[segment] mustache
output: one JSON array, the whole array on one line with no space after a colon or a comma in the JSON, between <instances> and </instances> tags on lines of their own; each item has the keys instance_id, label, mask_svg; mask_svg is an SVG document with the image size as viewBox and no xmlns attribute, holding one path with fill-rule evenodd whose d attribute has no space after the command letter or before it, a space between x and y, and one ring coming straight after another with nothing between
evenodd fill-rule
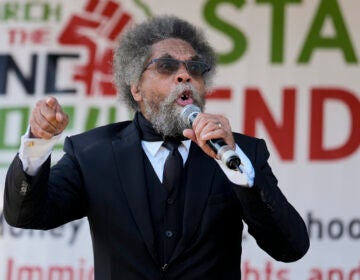
<instances>
[{"instance_id":1,"label":"mustache","mask_svg":"<svg viewBox=\"0 0 360 280\"><path fill-rule=\"evenodd\" d=\"M184 84L180 83L171 89L171 90L168 97L166 98L165 103L170 104L170 103L174 103L182 93L186 92L190 92L191 96L194 101L194 103L202 108L204 105L204 99L192 84Z\"/></svg>"}]
</instances>

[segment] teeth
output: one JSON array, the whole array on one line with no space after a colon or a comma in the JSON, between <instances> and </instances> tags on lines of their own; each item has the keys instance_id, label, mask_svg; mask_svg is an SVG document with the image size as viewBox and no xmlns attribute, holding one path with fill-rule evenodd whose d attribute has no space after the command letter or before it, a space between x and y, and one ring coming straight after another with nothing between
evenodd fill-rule
<instances>
[{"instance_id":1,"label":"teeth","mask_svg":"<svg viewBox=\"0 0 360 280\"><path fill-rule=\"evenodd\" d=\"M182 100L187 100L188 98L189 97L185 94L184 93L181 97Z\"/></svg>"}]
</instances>

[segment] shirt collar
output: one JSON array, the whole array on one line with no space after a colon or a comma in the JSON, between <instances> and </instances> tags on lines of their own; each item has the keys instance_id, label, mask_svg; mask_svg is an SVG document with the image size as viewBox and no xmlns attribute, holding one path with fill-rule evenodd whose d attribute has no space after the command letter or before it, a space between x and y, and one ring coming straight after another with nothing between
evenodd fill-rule
<instances>
[{"instance_id":1,"label":"shirt collar","mask_svg":"<svg viewBox=\"0 0 360 280\"><path fill-rule=\"evenodd\" d=\"M147 141L141 140L142 144L152 156L154 156L158 153L161 148L165 148L162 145L164 141ZM183 144L178 147L180 148L182 147L186 149L187 153L189 151L191 143L191 140L183 140L182 143Z\"/></svg>"}]
</instances>

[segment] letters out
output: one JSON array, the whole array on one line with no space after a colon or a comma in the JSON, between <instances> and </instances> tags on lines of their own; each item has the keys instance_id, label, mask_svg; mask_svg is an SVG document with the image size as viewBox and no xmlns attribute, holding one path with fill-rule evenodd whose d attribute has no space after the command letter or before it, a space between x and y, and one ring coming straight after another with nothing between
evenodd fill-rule
<instances>
[{"instance_id":1,"label":"letters out","mask_svg":"<svg viewBox=\"0 0 360 280\"><path fill-rule=\"evenodd\" d=\"M6 280L38 279L46 279L51 280L56 279L61 280L65 279L88 280L94 280L94 269L92 265L90 266L87 264L85 259L79 259L78 263L63 266L57 265L47 267L43 267L38 265L20 265L16 263L14 259L10 258L7 260L6 271Z\"/></svg>"},{"instance_id":2,"label":"letters out","mask_svg":"<svg viewBox=\"0 0 360 280\"><path fill-rule=\"evenodd\" d=\"M311 18L311 22L305 22L302 24L307 30L304 36L305 39L296 60L298 64L308 64L315 53L320 50L328 49L333 50L342 54L345 62L351 64L358 63L358 58L352 40L352 36L347 24L347 19L343 11L343 6L345 4L338 0L321 0L315 9L313 18ZM244 32L225 18L218 16L218 10L223 5L231 5L233 9L238 11L245 10L249 5L243 0L208 0L204 6L204 17L208 24L222 33L232 41L233 47L227 52L218 54L220 64L231 63L243 57L246 53L250 39ZM290 13L289 8L297 9L301 9L305 1L301 0L255 0L254 3L259 6L264 5L269 7L270 17L269 23L267 24L270 28L269 34L270 40L270 59L271 63L276 64L284 63L285 58L287 26ZM331 23L333 27L333 35L323 34L324 29L327 22Z\"/></svg>"},{"instance_id":3,"label":"letters out","mask_svg":"<svg viewBox=\"0 0 360 280\"><path fill-rule=\"evenodd\" d=\"M360 147L360 101L358 96L354 93L348 90L340 88L323 88L317 87L310 90L310 109L309 126L309 151L308 158L313 161L318 160L334 160L344 158L354 153ZM282 93L282 112L281 121L276 121L264 99L261 92L258 88L246 88L245 94L244 133L256 136L256 127L260 122L265 127L280 157L284 160L294 160L295 143L296 113L296 103L297 92L295 88L285 88ZM350 131L345 137L345 141L336 147L325 147L325 132L324 126L325 106L329 101L344 105L349 114L349 119L344 121L344 123L349 123ZM307 113L306 111L300 113Z\"/></svg>"},{"instance_id":4,"label":"letters out","mask_svg":"<svg viewBox=\"0 0 360 280\"><path fill-rule=\"evenodd\" d=\"M299 110L298 94L297 89L292 87L284 88L280 93L281 105L273 109L265 99L263 90L252 87L246 88L243 94L244 102L244 108L240 110L241 114L239 117L243 120L243 133L254 136L258 136L257 130L261 124L266 130L267 136L272 142L281 159L290 161L295 160L295 155L296 141L298 137L297 133L306 133L308 136L308 151L307 158L312 161L331 160L336 160L345 158L354 154L360 148L360 100L358 95L348 89L340 88L318 87L311 88L309 92L309 106ZM347 134L342 136L342 142L336 146L327 147L325 139L330 135L325 133L326 113L326 106L330 103L334 103L343 107L348 113L342 122L349 127ZM0 132L0 148L6 146L3 138L5 134L7 115L12 113L16 109L0 109L0 122L2 129ZM219 88L214 90L208 99L231 99L232 93L232 89L228 88ZM98 116L100 114L99 109L90 109L86 127L78 128L80 130L87 130L96 126ZM309 123L305 126L309 129L300 132L297 126L297 119L300 114L309 114ZM108 122L115 122L116 108L112 107L108 113ZM333 136L337 133L338 125L327 127ZM74 110L68 110L72 120L76 117ZM280 110L280 117L275 119L274 114L274 110ZM22 117L23 122L22 127L26 127L26 118ZM27 111L21 110L24 116L28 114Z\"/></svg>"}]
</instances>

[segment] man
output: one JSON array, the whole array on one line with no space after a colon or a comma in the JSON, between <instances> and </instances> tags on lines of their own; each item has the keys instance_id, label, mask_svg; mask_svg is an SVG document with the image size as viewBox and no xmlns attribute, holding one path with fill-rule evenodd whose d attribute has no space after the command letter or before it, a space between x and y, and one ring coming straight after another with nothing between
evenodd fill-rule
<instances>
[{"instance_id":1,"label":"man","mask_svg":"<svg viewBox=\"0 0 360 280\"><path fill-rule=\"evenodd\" d=\"M129 30L121 40L115 55L115 77L120 96L130 108L136 111L134 120L107 125L66 139L64 146L65 156L50 169L50 155L52 147L68 122L68 118L55 98L39 101L32 113L29 130L23 139L20 151L10 166L6 180L4 213L9 225L26 228L50 229L82 217L88 217L93 244L96 279L150 279L216 279L237 280L241 278L240 267L243 220L248 224L249 231L255 238L260 247L277 260L287 262L296 261L305 254L309 246L308 236L303 220L282 194L277 185L277 180L267 162L269 155L264 141L232 132L229 122L224 116L202 113L196 117L190 130L180 116L185 105L194 104L203 109L205 96L215 69L215 54L198 30L187 22L171 16L162 16L153 18ZM242 172L228 169L222 162L212 159L218 157L207 144L207 140L220 138L240 156ZM181 165L169 175L167 159L168 155ZM168 143L175 143L180 146L169 151Z\"/></svg>"}]
</instances>

